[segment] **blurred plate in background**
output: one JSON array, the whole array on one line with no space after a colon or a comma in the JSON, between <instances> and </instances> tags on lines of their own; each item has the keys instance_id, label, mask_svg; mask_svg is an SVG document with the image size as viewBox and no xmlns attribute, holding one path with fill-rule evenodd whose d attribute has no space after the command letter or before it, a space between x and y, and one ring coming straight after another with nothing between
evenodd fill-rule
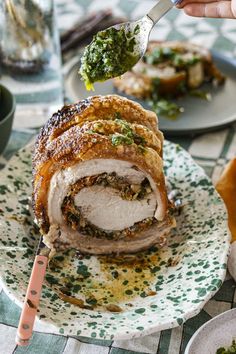
<instances>
[{"instance_id":1,"label":"blurred plate in background","mask_svg":"<svg viewBox=\"0 0 236 354\"><path fill-rule=\"evenodd\" d=\"M224 85L217 88L213 87L209 84L204 84L200 89L210 93L212 97L212 101L190 96L186 96L174 101L180 106L184 107L184 111L177 119L173 120L159 116L159 127L167 136L188 135L193 135L219 129L224 127L230 124L236 120L236 61L226 57L219 53L213 52L213 59L216 65L222 73L226 75L227 79ZM95 91L86 91L85 87L79 76L78 72L80 64L77 60L67 72L65 79L65 94L72 103L92 95L120 94L141 103L145 108L150 109L150 106L143 100L139 100L133 97L120 93L113 87L112 80L95 84Z\"/></svg>"},{"instance_id":2,"label":"blurred plate in background","mask_svg":"<svg viewBox=\"0 0 236 354\"><path fill-rule=\"evenodd\" d=\"M186 347L185 354L201 354L205 353L212 354L216 354L217 349L221 347L230 347L233 339L236 340L236 309L231 309L217 316L200 327L193 336Z\"/></svg>"}]
</instances>

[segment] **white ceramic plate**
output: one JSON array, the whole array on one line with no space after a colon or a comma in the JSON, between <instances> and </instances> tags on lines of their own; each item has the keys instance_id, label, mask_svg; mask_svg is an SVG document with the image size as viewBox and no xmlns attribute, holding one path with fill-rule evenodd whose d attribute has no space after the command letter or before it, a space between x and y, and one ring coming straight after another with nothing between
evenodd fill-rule
<instances>
[{"instance_id":1,"label":"white ceramic plate","mask_svg":"<svg viewBox=\"0 0 236 354\"><path fill-rule=\"evenodd\" d=\"M105 264L104 259L93 256L85 256L82 260L75 257L73 251L66 255L60 255L58 261L60 265L64 262L64 267L60 269L48 270L46 278L51 284L60 282L62 278L75 276L80 278L73 290L84 299L87 305L94 305L94 309L83 309L62 301L50 286L44 286L38 315L40 319L56 326L59 333L86 336L101 339L122 339L135 337L177 326L198 313L204 305L220 287L225 276L229 242L225 207L205 173L192 159L189 154L177 145L165 141L164 150L165 171L170 188L176 190L184 205L181 214L176 216L178 226L169 236L169 245L159 250L154 248L140 255L139 263L132 266L128 264L118 264L111 260ZM27 147L14 156L0 175L0 278L5 290L17 304L22 305L39 237L33 226L33 219L30 212L31 184L31 148ZM110 303L114 303L122 308L122 312L112 313L105 307Z\"/></svg>"},{"instance_id":2,"label":"white ceramic plate","mask_svg":"<svg viewBox=\"0 0 236 354\"><path fill-rule=\"evenodd\" d=\"M236 308L225 312L219 315L202 325L198 330L193 336L186 347L185 354L201 354L205 353L212 354L216 354L217 349L221 347L230 347L233 339L236 340Z\"/></svg>"}]
</instances>

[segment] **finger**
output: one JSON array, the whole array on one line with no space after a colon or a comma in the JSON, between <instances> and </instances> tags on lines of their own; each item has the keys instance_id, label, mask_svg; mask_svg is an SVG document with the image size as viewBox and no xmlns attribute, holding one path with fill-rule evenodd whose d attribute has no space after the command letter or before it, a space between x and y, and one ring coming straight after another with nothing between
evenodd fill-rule
<instances>
[{"instance_id":1,"label":"finger","mask_svg":"<svg viewBox=\"0 0 236 354\"><path fill-rule=\"evenodd\" d=\"M235 19L236 17L236 0L232 0L231 4L231 8Z\"/></svg>"},{"instance_id":2,"label":"finger","mask_svg":"<svg viewBox=\"0 0 236 354\"><path fill-rule=\"evenodd\" d=\"M191 16L198 17L222 18L234 18L234 15L231 8L231 2L229 1L217 1L219 2L203 3L190 3L184 6L184 10L186 14Z\"/></svg>"},{"instance_id":3,"label":"finger","mask_svg":"<svg viewBox=\"0 0 236 354\"><path fill-rule=\"evenodd\" d=\"M182 0L177 6L178 8L182 8L186 6L187 4L194 3L194 4L197 3L212 3L220 1L219 2L222 0ZM227 1L232 1L230 0L224 0Z\"/></svg>"}]
</instances>

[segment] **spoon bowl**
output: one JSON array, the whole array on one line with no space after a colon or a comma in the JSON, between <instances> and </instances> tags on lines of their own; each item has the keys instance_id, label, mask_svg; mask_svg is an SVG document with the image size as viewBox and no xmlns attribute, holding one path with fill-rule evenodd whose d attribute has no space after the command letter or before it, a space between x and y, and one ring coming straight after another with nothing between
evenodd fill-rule
<instances>
[{"instance_id":1,"label":"spoon bowl","mask_svg":"<svg viewBox=\"0 0 236 354\"><path fill-rule=\"evenodd\" d=\"M139 59L140 60L145 53L147 49L148 42L151 31L155 24L172 8L180 2L180 0L159 0L155 6L142 18L136 21L131 21L111 26L117 30L124 28L127 34L132 33L134 34L133 37L135 41L134 53L137 57L137 63ZM136 31L136 28L139 28L139 31Z\"/></svg>"},{"instance_id":2,"label":"spoon bowl","mask_svg":"<svg viewBox=\"0 0 236 354\"><path fill-rule=\"evenodd\" d=\"M139 20L130 22L126 22L112 26L100 32L94 37L92 42L85 48L84 54L81 60L81 64L80 73L87 89L88 90L93 89L93 82L104 81L119 76L132 69L132 68L143 56L147 49L150 32L155 24L159 21L161 17L169 11L174 5L178 4L181 0L159 0L155 6L144 16Z\"/></svg>"},{"instance_id":3,"label":"spoon bowl","mask_svg":"<svg viewBox=\"0 0 236 354\"><path fill-rule=\"evenodd\" d=\"M151 18L146 15L142 18L136 21L132 21L126 22L112 26L114 28L119 31L122 28L124 28L127 35L131 34L129 33L134 33L135 44L134 49L134 54L137 59L136 63L140 60L145 53L147 49L148 42L150 33L154 25L153 20L152 22ZM138 31L135 29L139 29Z\"/></svg>"}]
</instances>

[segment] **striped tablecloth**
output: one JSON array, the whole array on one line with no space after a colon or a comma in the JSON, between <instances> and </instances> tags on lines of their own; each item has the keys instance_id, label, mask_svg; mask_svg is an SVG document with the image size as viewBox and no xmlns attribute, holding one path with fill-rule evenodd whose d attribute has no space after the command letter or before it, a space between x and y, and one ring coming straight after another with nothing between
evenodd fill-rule
<instances>
[{"instance_id":1,"label":"striped tablecloth","mask_svg":"<svg viewBox=\"0 0 236 354\"><path fill-rule=\"evenodd\" d=\"M199 314L178 327L136 339L125 341L104 341L80 337L68 337L51 333L50 328L41 324L37 324L30 346L25 348L16 347L14 340L20 314L20 310L7 296L2 290L0 294L0 354L18 353L43 354L72 354L79 353L116 354L149 353L174 354L183 353L188 342L195 331L204 323L216 315L236 306L236 298L235 283L228 274L221 288L213 298L207 303ZM160 22L152 34L152 38L161 39L189 39L196 43L203 44L209 48L213 48L231 57L236 57L236 20L208 19L194 19L186 16L180 11L174 9L164 18ZM227 161L236 156L236 123L230 127L220 131L199 136L193 139L189 137L173 139L191 153L195 160L203 167L214 183L218 178ZM65 29L80 17L84 17L85 13L103 8L112 8L117 15L125 15L133 18L137 18L144 14L155 2L150 0L77 0L71 1L57 0L58 23L61 31ZM43 110L38 109L47 96L48 90L41 87L40 99L27 107L27 93L26 87L23 96L15 88L19 110L24 103L24 113L30 122L29 126L20 124L22 115L16 114L15 127L12 133L10 141L4 154L0 156L0 168L3 168L9 158L20 148L32 139L36 131L28 128L37 125L32 122L32 106L38 113L39 122L45 121L48 117L48 111L50 104ZM51 94L58 99L51 103L61 104L60 72L54 79L55 86L50 86ZM1 81L6 82L11 87L9 78L2 76Z\"/></svg>"}]
</instances>

